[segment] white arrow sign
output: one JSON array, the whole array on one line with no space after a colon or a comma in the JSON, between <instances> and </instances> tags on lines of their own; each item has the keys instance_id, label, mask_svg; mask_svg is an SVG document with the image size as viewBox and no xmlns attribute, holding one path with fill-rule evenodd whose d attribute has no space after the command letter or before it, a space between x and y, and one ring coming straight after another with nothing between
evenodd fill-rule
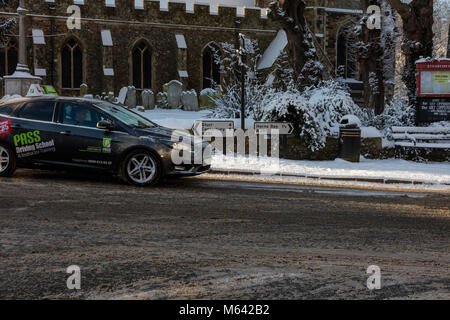
<instances>
[{"instance_id":1,"label":"white arrow sign","mask_svg":"<svg viewBox=\"0 0 450 320\"><path fill-rule=\"evenodd\" d=\"M254 124L254 128L257 134L258 133L270 133L275 130L278 130L278 134L281 135L287 135L292 134L294 128L292 124L293 123L283 122L255 122Z\"/></svg>"},{"instance_id":2,"label":"white arrow sign","mask_svg":"<svg viewBox=\"0 0 450 320\"><path fill-rule=\"evenodd\" d=\"M205 137L210 137L215 135L215 130L221 131L224 138L228 134L233 135L234 129L234 121L222 120L196 120L192 128L194 135Z\"/></svg>"}]
</instances>

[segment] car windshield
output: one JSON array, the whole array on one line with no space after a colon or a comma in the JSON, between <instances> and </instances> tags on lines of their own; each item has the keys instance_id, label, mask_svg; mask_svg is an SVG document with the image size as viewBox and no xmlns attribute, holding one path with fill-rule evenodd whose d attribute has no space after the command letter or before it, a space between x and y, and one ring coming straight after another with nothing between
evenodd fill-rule
<instances>
[{"instance_id":1,"label":"car windshield","mask_svg":"<svg viewBox=\"0 0 450 320\"><path fill-rule=\"evenodd\" d=\"M113 116L128 125L138 128L152 128L157 126L156 124L145 118L135 113L130 111L123 107L115 105L111 103L103 101L99 101L94 104L105 112Z\"/></svg>"}]
</instances>

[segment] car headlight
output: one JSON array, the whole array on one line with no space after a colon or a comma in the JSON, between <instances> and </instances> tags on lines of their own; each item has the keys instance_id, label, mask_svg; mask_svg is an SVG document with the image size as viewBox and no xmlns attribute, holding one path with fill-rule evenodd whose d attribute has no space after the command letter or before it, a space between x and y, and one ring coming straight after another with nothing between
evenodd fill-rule
<instances>
[{"instance_id":1,"label":"car headlight","mask_svg":"<svg viewBox=\"0 0 450 320\"><path fill-rule=\"evenodd\" d=\"M164 144L170 148L177 150L188 151L188 152L192 150L192 148L191 146L184 143L171 141L172 140L161 140L163 139L159 140Z\"/></svg>"}]
</instances>

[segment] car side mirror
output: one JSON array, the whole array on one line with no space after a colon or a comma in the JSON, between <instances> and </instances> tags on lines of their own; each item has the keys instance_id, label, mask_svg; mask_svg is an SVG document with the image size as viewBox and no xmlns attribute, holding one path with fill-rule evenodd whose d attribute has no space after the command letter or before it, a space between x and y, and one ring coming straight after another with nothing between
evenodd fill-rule
<instances>
[{"instance_id":1,"label":"car side mirror","mask_svg":"<svg viewBox=\"0 0 450 320\"><path fill-rule=\"evenodd\" d=\"M98 129L107 130L112 130L114 127L113 123L109 121L105 120L102 120L98 122L96 126Z\"/></svg>"}]
</instances>

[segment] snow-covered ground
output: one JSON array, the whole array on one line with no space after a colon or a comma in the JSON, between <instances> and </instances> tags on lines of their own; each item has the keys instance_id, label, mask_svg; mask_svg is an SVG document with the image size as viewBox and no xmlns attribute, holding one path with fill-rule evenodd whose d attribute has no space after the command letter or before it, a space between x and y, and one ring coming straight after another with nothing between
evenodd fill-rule
<instances>
[{"instance_id":1,"label":"snow-covered ground","mask_svg":"<svg viewBox=\"0 0 450 320\"><path fill-rule=\"evenodd\" d=\"M236 156L214 155L212 161L212 170L236 173L252 173L268 175L281 175L290 180L310 178L331 179L339 178L361 180L377 180L388 182L420 183L434 185L440 185L438 189L450 189L450 163L420 163L398 159L372 160L361 158L361 162L353 163L340 159L332 161L321 161L293 160ZM163 126L176 129L190 129L196 120L208 119L212 111L206 110L191 112L176 109L157 109L138 113ZM363 127L362 132L362 137L382 137L377 129L372 127ZM246 124L247 128L253 128L253 121L247 119ZM235 121L235 128L240 128L240 119L229 119Z\"/></svg>"},{"instance_id":2,"label":"snow-covered ground","mask_svg":"<svg viewBox=\"0 0 450 320\"><path fill-rule=\"evenodd\" d=\"M156 108L152 110L147 110L143 112L137 110L142 107L136 107L138 108L133 110L135 111L152 121L160 125L168 128L177 129L191 129L193 125L196 120L214 120L209 118L211 114L211 110L191 111L186 111L179 109L164 109ZM235 128L240 128L240 119L219 119L222 120L230 120L234 121ZM254 121L246 118L246 128L253 128Z\"/></svg>"},{"instance_id":3,"label":"snow-covered ground","mask_svg":"<svg viewBox=\"0 0 450 320\"><path fill-rule=\"evenodd\" d=\"M371 180L379 180L385 182L392 182L419 183L439 185L450 185L450 163L446 162L442 163L421 163L397 159L375 160L365 159L361 156L361 162L354 163L339 159L332 161L285 160L285 159L264 158L237 156L232 156L214 155L212 161L212 166L213 170L230 172L235 173L251 173L267 175L274 174L284 176L290 176L302 178L310 178L333 179L340 178L360 180L364 179Z\"/></svg>"}]
</instances>

